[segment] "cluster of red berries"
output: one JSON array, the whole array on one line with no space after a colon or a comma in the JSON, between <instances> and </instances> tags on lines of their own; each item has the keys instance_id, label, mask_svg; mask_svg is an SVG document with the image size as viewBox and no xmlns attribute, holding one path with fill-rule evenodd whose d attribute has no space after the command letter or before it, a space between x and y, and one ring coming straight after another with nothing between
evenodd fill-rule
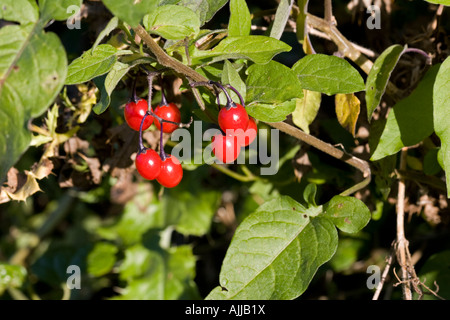
<instances>
[{"instance_id":1,"label":"cluster of red berries","mask_svg":"<svg viewBox=\"0 0 450 320\"><path fill-rule=\"evenodd\" d=\"M230 105L222 108L219 112L218 120L220 129L226 134L216 134L212 139L212 148L215 156L224 163L229 163L234 161L237 159L242 148L247 146L255 140L257 133L257 126L255 120L251 117L249 117L245 109L241 104L231 103Z\"/></svg>"},{"instance_id":2,"label":"cluster of red berries","mask_svg":"<svg viewBox=\"0 0 450 320\"><path fill-rule=\"evenodd\" d=\"M156 179L161 185L167 188L172 188L178 185L182 179L183 175L183 170L180 161L175 157L171 155L165 154L162 142L162 133L171 133L179 127L181 118L180 111L174 103L167 103L163 93L163 98L161 104L156 107L154 113L147 100L133 98L126 105L124 111L124 116L126 121L130 128L139 132L139 149L135 161L135 165L138 172L143 178L150 180ZM159 155L155 150L144 147L142 140L142 132L150 127L154 123L161 132L160 147Z\"/></svg>"},{"instance_id":3,"label":"cluster of red berries","mask_svg":"<svg viewBox=\"0 0 450 320\"><path fill-rule=\"evenodd\" d=\"M243 100L240 94L233 87L229 86L229 87L238 94L241 104L234 103L225 88L220 83L212 81L204 83L198 83L192 85L214 85L220 87L224 93L227 99L226 105L220 109L218 117L218 123L220 128L224 134L216 134L212 139L212 149L215 157L224 163L230 163L235 161L238 157L242 148L251 144L257 136L257 126L255 121L256 120L249 116L244 106Z\"/></svg>"},{"instance_id":4,"label":"cluster of red berries","mask_svg":"<svg viewBox=\"0 0 450 320\"><path fill-rule=\"evenodd\" d=\"M134 83L132 96L124 108L124 117L130 128L139 132L139 147L135 162L136 169L143 178L150 180L156 179L163 187L172 188L179 184L183 176L183 170L180 161L175 157L164 152L163 141L163 133L171 133L181 126L188 126L180 123L181 118L180 111L173 102L168 104L161 86L162 99L160 104L153 111L149 100L139 99L136 96ZM207 82L199 82L191 85L214 85L221 88L227 97L227 104L219 110L218 125L223 132L212 136L212 150L216 158L224 163L234 162L238 157L242 148L251 144L257 136L257 126L255 120L249 116L243 105L243 99L237 91L230 86L239 96L241 104L234 103L225 88L218 82L211 81ZM144 147L142 139L142 132L148 129L154 122L160 133L160 153L158 154L155 150ZM149 92L151 89L151 81L149 76Z\"/></svg>"}]
</instances>

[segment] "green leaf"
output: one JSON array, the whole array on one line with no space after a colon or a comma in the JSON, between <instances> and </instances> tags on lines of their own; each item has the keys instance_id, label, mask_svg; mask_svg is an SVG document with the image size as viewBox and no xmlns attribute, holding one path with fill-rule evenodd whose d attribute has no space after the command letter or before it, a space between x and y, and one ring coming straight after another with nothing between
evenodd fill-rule
<instances>
[{"instance_id":1,"label":"green leaf","mask_svg":"<svg viewBox=\"0 0 450 320\"><path fill-rule=\"evenodd\" d=\"M339 244L336 253L329 262L329 263L336 272L344 272L350 269L353 264L358 260L359 256L358 254L364 245L364 241L360 239L352 238L345 238L339 240Z\"/></svg>"},{"instance_id":2,"label":"green leaf","mask_svg":"<svg viewBox=\"0 0 450 320\"><path fill-rule=\"evenodd\" d=\"M149 33L156 34L164 38L172 40L179 40L189 36L198 34L200 26L200 21L196 13L190 9L185 7L174 5L164 5L166 6L161 6L144 17L143 23L146 29Z\"/></svg>"},{"instance_id":3,"label":"green leaf","mask_svg":"<svg viewBox=\"0 0 450 320\"><path fill-rule=\"evenodd\" d=\"M250 35L251 29L251 16L247 5L245 0L230 0L230 17L228 27L228 36L246 36Z\"/></svg>"},{"instance_id":4,"label":"green leaf","mask_svg":"<svg viewBox=\"0 0 450 320\"><path fill-rule=\"evenodd\" d=\"M1 263L0 266L0 297L6 289L11 288L20 288L24 282L27 272L25 268L21 266Z\"/></svg>"},{"instance_id":5,"label":"green leaf","mask_svg":"<svg viewBox=\"0 0 450 320\"><path fill-rule=\"evenodd\" d=\"M365 97L366 101L368 121L370 122L373 113L379 104L389 81L391 74L402 54L404 50L404 47L400 45L392 45L384 51L375 61L368 75L366 82L366 93Z\"/></svg>"},{"instance_id":6,"label":"green leaf","mask_svg":"<svg viewBox=\"0 0 450 320\"><path fill-rule=\"evenodd\" d=\"M228 84L234 87L241 95L245 99L247 89L245 84L242 80L238 72L230 61L226 60L224 64L223 71L221 77L221 84ZM240 103L240 100L237 94L233 91L229 89L229 94L234 102ZM226 99L225 95L222 91L219 96L221 104L224 105L226 104Z\"/></svg>"},{"instance_id":7,"label":"green leaf","mask_svg":"<svg viewBox=\"0 0 450 320\"><path fill-rule=\"evenodd\" d=\"M248 77L246 82L247 86L246 102L281 103L296 98L303 98L303 91L300 82L293 71L279 62L271 61L264 65L255 64L249 67L247 70Z\"/></svg>"},{"instance_id":8,"label":"green leaf","mask_svg":"<svg viewBox=\"0 0 450 320\"><path fill-rule=\"evenodd\" d=\"M93 52L96 48L104 38L108 36L111 32L117 28L119 24L119 20L117 17L113 17L108 23L105 28L101 31L97 37L97 38L92 47L91 49Z\"/></svg>"},{"instance_id":9,"label":"green leaf","mask_svg":"<svg viewBox=\"0 0 450 320\"><path fill-rule=\"evenodd\" d=\"M308 55L296 62L292 69L297 75L304 90L305 89L324 93L328 95L333 95L339 93L351 93L365 90L364 82L358 71L348 62L342 58L321 54L315 54L311 55Z\"/></svg>"},{"instance_id":10,"label":"green leaf","mask_svg":"<svg viewBox=\"0 0 450 320\"><path fill-rule=\"evenodd\" d=\"M436 4L440 4L448 6L450 6L450 0L425 0L425 1Z\"/></svg>"},{"instance_id":11,"label":"green leaf","mask_svg":"<svg viewBox=\"0 0 450 320\"><path fill-rule=\"evenodd\" d=\"M270 33L270 37L272 37L279 40L281 37L283 33L291 12L292 6L294 4L294 0L281 0L276 11L275 16Z\"/></svg>"},{"instance_id":12,"label":"green leaf","mask_svg":"<svg viewBox=\"0 0 450 320\"><path fill-rule=\"evenodd\" d=\"M120 266L119 271L119 275L120 279L129 281L134 278L138 278L145 275L151 264L151 252L145 247L140 243L138 243L130 247L125 250L125 258Z\"/></svg>"},{"instance_id":13,"label":"green leaf","mask_svg":"<svg viewBox=\"0 0 450 320\"><path fill-rule=\"evenodd\" d=\"M313 206L315 207L317 206L315 201L317 190L317 185L311 183L306 186L304 191L303 193L303 197L305 201L309 206Z\"/></svg>"},{"instance_id":14,"label":"green leaf","mask_svg":"<svg viewBox=\"0 0 450 320\"><path fill-rule=\"evenodd\" d=\"M118 248L114 245L109 243L101 242L97 243L87 257L87 270L89 274L95 277L99 277L104 275L110 272L114 265L116 261L116 253L118 252Z\"/></svg>"},{"instance_id":15,"label":"green leaf","mask_svg":"<svg viewBox=\"0 0 450 320\"><path fill-rule=\"evenodd\" d=\"M72 6L76 6L80 9L83 0L39 0L39 7L42 21L46 21L51 19L60 20L65 20L70 17L73 13L73 11L67 9Z\"/></svg>"},{"instance_id":16,"label":"green leaf","mask_svg":"<svg viewBox=\"0 0 450 320\"><path fill-rule=\"evenodd\" d=\"M428 259L421 268L418 274L420 278L426 286L434 290L436 289L435 282L439 287L438 295L445 299L450 299L450 274L448 271L450 267L450 250L445 250L434 254ZM424 299L430 299L437 300L438 298L431 294L424 295ZM425 294L428 292L424 290Z\"/></svg>"},{"instance_id":17,"label":"green leaf","mask_svg":"<svg viewBox=\"0 0 450 320\"><path fill-rule=\"evenodd\" d=\"M447 191L448 196L450 199L450 120L450 59L448 56L439 69L433 88L433 121L436 134L441 139L441 147L439 152L446 175Z\"/></svg>"},{"instance_id":18,"label":"green leaf","mask_svg":"<svg viewBox=\"0 0 450 320\"><path fill-rule=\"evenodd\" d=\"M134 198L126 204L122 216L115 223L97 229L97 233L102 237L109 240L119 240L126 245L136 244L149 229L162 228L166 227L166 218L162 213L160 202L153 196L148 196L152 192L147 184L140 184Z\"/></svg>"},{"instance_id":19,"label":"green leaf","mask_svg":"<svg viewBox=\"0 0 450 320\"><path fill-rule=\"evenodd\" d=\"M360 200L356 198L337 195L332 198L329 202L324 205L324 212L322 216L328 218L341 230L348 233L355 233L365 227L370 220L371 214L366 205Z\"/></svg>"},{"instance_id":20,"label":"green leaf","mask_svg":"<svg viewBox=\"0 0 450 320\"><path fill-rule=\"evenodd\" d=\"M336 229L330 220L318 217L318 208L307 209L297 202L286 196L265 203L254 212L244 219L237 229L225 257L220 274L220 286L215 288L206 299L253 299L257 300L272 299L294 299L303 293L308 286L318 267L330 259L336 251L338 241Z\"/></svg>"},{"instance_id":21,"label":"green leaf","mask_svg":"<svg viewBox=\"0 0 450 320\"><path fill-rule=\"evenodd\" d=\"M94 78L102 75L110 71L113 67L117 59L117 54L118 49L108 44L101 44L94 49L96 50L89 50L83 53L83 55L76 59L69 65L67 78L66 79L66 85L75 84L86 82Z\"/></svg>"},{"instance_id":22,"label":"green leaf","mask_svg":"<svg viewBox=\"0 0 450 320\"><path fill-rule=\"evenodd\" d=\"M304 131L309 134L309 125L313 122L317 115L321 102L321 94L322 93L308 90L303 90L304 97L297 100L296 107L292 114L292 119L295 125L299 127Z\"/></svg>"},{"instance_id":23,"label":"green leaf","mask_svg":"<svg viewBox=\"0 0 450 320\"><path fill-rule=\"evenodd\" d=\"M442 168L439 163L438 158L438 153L440 149L441 148L433 148L426 153L423 160L423 170L425 174L430 175L434 175L438 173L442 170Z\"/></svg>"},{"instance_id":24,"label":"green leaf","mask_svg":"<svg viewBox=\"0 0 450 320\"><path fill-rule=\"evenodd\" d=\"M177 1L175 0L176 4L189 8L195 12L199 17L202 25L211 20L214 15L229 1L227 0L185 0ZM175 4L174 2L170 4Z\"/></svg>"},{"instance_id":25,"label":"green leaf","mask_svg":"<svg viewBox=\"0 0 450 320\"><path fill-rule=\"evenodd\" d=\"M34 25L28 24L23 26L9 25L0 29L0 154L0 182L3 182L6 173L28 147L31 140L31 135L27 129L27 123L30 118L40 116L54 100L61 89L67 72L67 60L65 51L58 37L53 33L45 33L38 24Z\"/></svg>"},{"instance_id":26,"label":"green leaf","mask_svg":"<svg viewBox=\"0 0 450 320\"><path fill-rule=\"evenodd\" d=\"M257 35L251 35L249 36L240 36L228 37L221 41L217 46L210 50L200 50L193 46L192 45L190 55L192 60L192 64L198 64L208 59L215 58L216 61L230 59L247 59L259 64L264 64L268 62L276 55L282 52L286 52L291 50L290 46L283 42L269 37Z\"/></svg>"},{"instance_id":27,"label":"green leaf","mask_svg":"<svg viewBox=\"0 0 450 320\"><path fill-rule=\"evenodd\" d=\"M187 235L195 235L200 236L205 234L209 231L213 217L220 205L221 193L217 191L203 188L198 180L198 172L186 172L181 183L175 188L166 190L161 202L163 216L165 217L168 224L172 224L178 232Z\"/></svg>"},{"instance_id":28,"label":"green leaf","mask_svg":"<svg viewBox=\"0 0 450 320\"><path fill-rule=\"evenodd\" d=\"M433 133L434 128L433 121L433 87L440 65L435 65L429 69L418 85L409 96L395 104L389 113L386 124L377 145L372 148L372 153L371 160L375 161L396 153L401 150L401 147L415 145Z\"/></svg>"},{"instance_id":29,"label":"green leaf","mask_svg":"<svg viewBox=\"0 0 450 320\"><path fill-rule=\"evenodd\" d=\"M111 70L106 76L102 76L95 79L94 78L94 82L101 91L101 97L99 102L93 107L93 111L97 114L103 113L109 107L111 100L111 95L113 91L123 76L125 76L132 67L132 65L127 64L116 61Z\"/></svg>"},{"instance_id":30,"label":"green leaf","mask_svg":"<svg viewBox=\"0 0 450 320\"><path fill-rule=\"evenodd\" d=\"M247 105L246 108L248 114L256 119L266 122L277 122L284 121L288 115L292 113L295 109L297 104L297 99L293 99L288 101L277 104L272 104L256 103Z\"/></svg>"},{"instance_id":31,"label":"green leaf","mask_svg":"<svg viewBox=\"0 0 450 320\"><path fill-rule=\"evenodd\" d=\"M66 283L68 277L67 268L71 265L75 265L79 267L82 273L86 272L86 260L91 246L86 245L82 246L54 245L48 248L43 255L40 256L31 268L32 272L38 279L54 286L60 287L62 283Z\"/></svg>"},{"instance_id":32,"label":"green leaf","mask_svg":"<svg viewBox=\"0 0 450 320\"><path fill-rule=\"evenodd\" d=\"M306 26L307 10L309 0L297 0L297 6L299 9L297 14L296 27L296 33L297 39L302 46L304 46L305 38L305 30ZM305 53L307 52L304 49Z\"/></svg>"},{"instance_id":33,"label":"green leaf","mask_svg":"<svg viewBox=\"0 0 450 320\"><path fill-rule=\"evenodd\" d=\"M130 300L162 300L191 299L198 298L198 293L195 284L193 280L195 276L195 259L190 246L184 245L168 249L167 251L157 250L150 250L142 246L133 247L133 254L128 254L124 263L128 263L126 267L121 268L121 272L127 272L127 277L121 275L122 278L127 278L129 282L122 295L113 299ZM131 257L138 257L137 261L132 261ZM139 265L138 261L143 262L143 265Z\"/></svg>"},{"instance_id":34,"label":"green leaf","mask_svg":"<svg viewBox=\"0 0 450 320\"><path fill-rule=\"evenodd\" d=\"M35 0L3 0L0 9L0 19L18 22L24 24L31 22L37 22L39 17L39 10Z\"/></svg>"},{"instance_id":35,"label":"green leaf","mask_svg":"<svg viewBox=\"0 0 450 320\"><path fill-rule=\"evenodd\" d=\"M219 279L220 285L211 291L205 299L240 299L244 300L287 299L295 299L305 291L317 270L321 265L330 260L336 251L338 243L338 236L335 226L346 232L357 232L365 226L370 219L370 213L368 209L360 200L350 197L337 196L324 206L315 206L313 200L315 192L314 186L310 186L304 191L310 205L308 209L286 195L276 199L266 202L243 220L236 230L223 262Z\"/></svg>"},{"instance_id":36,"label":"green leaf","mask_svg":"<svg viewBox=\"0 0 450 320\"><path fill-rule=\"evenodd\" d=\"M102 0L103 4L116 16L130 25L130 26L135 27L139 24L144 16L149 13L156 9L159 1L151 0L132 1L114 0Z\"/></svg>"}]
</instances>

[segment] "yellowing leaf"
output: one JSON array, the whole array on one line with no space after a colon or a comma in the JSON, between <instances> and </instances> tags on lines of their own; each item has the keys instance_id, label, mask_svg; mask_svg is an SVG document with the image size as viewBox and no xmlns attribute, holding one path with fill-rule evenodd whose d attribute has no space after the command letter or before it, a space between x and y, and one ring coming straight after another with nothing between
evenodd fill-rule
<instances>
[{"instance_id":1,"label":"yellowing leaf","mask_svg":"<svg viewBox=\"0 0 450 320\"><path fill-rule=\"evenodd\" d=\"M27 176L27 180L23 186L18 190L14 193L5 190L5 191L9 197L13 200L21 201L25 201L28 197L41 190L33 173L28 171L26 171Z\"/></svg>"},{"instance_id":2,"label":"yellowing leaf","mask_svg":"<svg viewBox=\"0 0 450 320\"><path fill-rule=\"evenodd\" d=\"M303 90L304 97L296 100L296 108L292 114L292 119L295 125L299 127L308 134L309 132L309 126L315 119L321 103L321 94L322 93L308 90Z\"/></svg>"},{"instance_id":3,"label":"yellowing leaf","mask_svg":"<svg viewBox=\"0 0 450 320\"><path fill-rule=\"evenodd\" d=\"M358 98L352 93L350 94L336 94L335 99L335 107L337 118L342 127L349 131L355 137L355 132L356 124L360 111L360 102Z\"/></svg>"},{"instance_id":4,"label":"yellowing leaf","mask_svg":"<svg viewBox=\"0 0 450 320\"><path fill-rule=\"evenodd\" d=\"M304 53L308 55L314 54L313 48L308 35L305 35L304 38L302 46Z\"/></svg>"}]
</instances>

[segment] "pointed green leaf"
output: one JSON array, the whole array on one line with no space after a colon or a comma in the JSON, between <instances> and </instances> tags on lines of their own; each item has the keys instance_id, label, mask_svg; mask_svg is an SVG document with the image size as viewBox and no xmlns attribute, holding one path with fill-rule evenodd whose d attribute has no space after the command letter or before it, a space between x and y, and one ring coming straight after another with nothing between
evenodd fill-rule
<instances>
[{"instance_id":1,"label":"pointed green leaf","mask_svg":"<svg viewBox=\"0 0 450 320\"><path fill-rule=\"evenodd\" d=\"M149 13L156 9L159 1L151 0L132 1L114 0L102 0L103 3L113 14L133 27L136 27L141 21L144 16Z\"/></svg>"},{"instance_id":2,"label":"pointed green leaf","mask_svg":"<svg viewBox=\"0 0 450 320\"><path fill-rule=\"evenodd\" d=\"M97 114L103 113L109 107L111 99L111 95L113 91L119 82L126 73L131 69L132 65L127 64L116 61L111 70L106 76L102 76L94 79L94 82L101 91L100 101L93 107L93 111Z\"/></svg>"},{"instance_id":3,"label":"pointed green leaf","mask_svg":"<svg viewBox=\"0 0 450 320\"><path fill-rule=\"evenodd\" d=\"M96 48L104 38L108 36L111 32L117 28L119 24L119 20L117 17L113 17L108 23L105 28L101 31L97 37L97 38L92 47L91 49L93 52Z\"/></svg>"},{"instance_id":4,"label":"pointed green leaf","mask_svg":"<svg viewBox=\"0 0 450 320\"><path fill-rule=\"evenodd\" d=\"M114 65L117 59L116 53L119 50L108 44L101 44L94 49L96 50L89 50L83 53L83 55L73 61L69 66L66 81L66 85L82 83L104 74L110 71Z\"/></svg>"},{"instance_id":5,"label":"pointed green leaf","mask_svg":"<svg viewBox=\"0 0 450 320\"><path fill-rule=\"evenodd\" d=\"M366 100L368 121L370 121L373 113L379 104L384 93L392 72L401 56L404 50L404 47L400 45L392 45L384 51L375 61L368 75L366 82L366 94L365 98Z\"/></svg>"},{"instance_id":6,"label":"pointed green leaf","mask_svg":"<svg viewBox=\"0 0 450 320\"><path fill-rule=\"evenodd\" d=\"M304 191L303 193L303 197L305 201L309 206L313 206L315 207L317 206L315 200L316 195L317 191L317 185L311 183L306 186Z\"/></svg>"},{"instance_id":7,"label":"pointed green leaf","mask_svg":"<svg viewBox=\"0 0 450 320\"><path fill-rule=\"evenodd\" d=\"M225 257L220 274L220 286L216 288L208 295L206 299L294 299L304 292L318 268L332 257L336 250L338 241L336 228L329 219L317 217L320 208L307 209L289 197L283 196L279 198L265 203L254 212L244 219L237 229Z\"/></svg>"},{"instance_id":8,"label":"pointed green leaf","mask_svg":"<svg viewBox=\"0 0 450 320\"><path fill-rule=\"evenodd\" d=\"M439 152L446 175L447 191L448 196L450 199L450 57L447 57L439 69L433 88L433 121L436 134L441 139L441 147Z\"/></svg>"},{"instance_id":9,"label":"pointed green leaf","mask_svg":"<svg viewBox=\"0 0 450 320\"><path fill-rule=\"evenodd\" d=\"M172 40L179 40L189 36L198 34L200 26L200 21L196 13L195 13L190 9L185 7L174 5L165 5L159 7L144 17L143 23L146 29L149 33L158 35L164 38Z\"/></svg>"},{"instance_id":10,"label":"pointed green leaf","mask_svg":"<svg viewBox=\"0 0 450 320\"><path fill-rule=\"evenodd\" d=\"M245 100L246 92L246 85L242 80L238 72L230 61L226 60L224 64L223 71L221 77L221 84L228 84L234 87L241 95ZM237 94L233 90L229 90L229 93L234 102L240 103L240 100ZM219 96L221 104L224 105L226 104L226 99L225 95L222 91Z\"/></svg>"},{"instance_id":11,"label":"pointed green leaf","mask_svg":"<svg viewBox=\"0 0 450 320\"><path fill-rule=\"evenodd\" d=\"M215 60L238 59L247 59L259 64L264 64L268 62L276 55L282 52L286 52L291 50L290 46L283 42L269 37L257 35L251 35L249 36L240 36L228 37L221 41L217 46L210 50L200 50L193 46L190 53L192 64L198 64L209 59L215 58Z\"/></svg>"},{"instance_id":12,"label":"pointed green leaf","mask_svg":"<svg viewBox=\"0 0 450 320\"><path fill-rule=\"evenodd\" d=\"M228 36L249 36L251 29L251 16L247 5L245 0L230 0L230 18L228 26Z\"/></svg>"},{"instance_id":13,"label":"pointed green leaf","mask_svg":"<svg viewBox=\"0 0 450 320\"><path fill-rule=\"evenodd\" d=\"M292 69L297 75L304 90L305 89L324 93L328 95L333 95L339 93L351 93L365 90L364 82L358 71L348 62L342 58L321 54L315 54L311 55L308 55L296 62Z\"/></svg>"},{"instance_id":14,"label":"pointed green leaf","mask_svg":"<svg viewBox=\"0 0 450 320\"><path fill-rule=\"evenodd\" d=\"M173 0L170 4L175 4L189 8L195 12L199 17L202 25L211 20L211 18L229 1L227 0ZM165 4L164 0L161 4Z\"/></svg>"},{"instance_id":15,"label":"pointed green leaf","mask_svg":"<svg viewBox=\"0 0 450 320\"><path fill-rule=\"evenodd\" d=\"M404 99L400 101L390 110L385 127L376 146L372 147L372 153L371 160L375 161L398 152L405 146L411 146L418 143L433 133L434 128L433 121L433 87L440 65L435 65L429 69L418 85L410 95Z\"/></svg>"},{"instance_id":16,"label":"pointed green leaf","mask_svg":"<svg viewBox=\"0 0 450 320\"><path fill-rule=\"evenodd\" d=\"M307 13L307 9L309 0L297 0L297 6L299 9L297 16L296 25L296 33L297 39L302 46L304 45L305 33L306 23Z\"/></svg>"},{"instance_id":17,"label":"pointed green leaf","mask_svg":"<svg viewBox=\"0 0 450 320\"><path fill-rule=\"evenodd\" d=\"M248 77L246 82L247 86L247 90L246 101L251 102L274 103L281 103L296 98L303 98L303 91L300 82L293 71L291 69L280 63L275 61L271 61L264 65L255 64L249 67L247 70Z\"/></svg>"},{"instance_id":18,"label":"pointed green leaf","mask_svg":"<svg viewBox=\"0 0 450 320\"><path fill-rule=\"evenodd\" d=\"M270 37L272 37L276 39L280 39L283 33L291 12L292 6L294 4L294 0L281 0L276 11L275 16L270 33Z\"/></svg>"},{"instance_id":19,"label":"pointed green leaf","mask_svg":"<svg viewBox=\"0 0 450 320\"><path fill-rule=\"evenodd\" d=\"M307 90L303 90L304 97L297 100L296 107L292 114L292 119L295 125L299 127L308 134L309 132L309 125L313 122L317 115L321 102L321 98L322 96L320 92L318 92Z\"/></svg>"}]
</instances>

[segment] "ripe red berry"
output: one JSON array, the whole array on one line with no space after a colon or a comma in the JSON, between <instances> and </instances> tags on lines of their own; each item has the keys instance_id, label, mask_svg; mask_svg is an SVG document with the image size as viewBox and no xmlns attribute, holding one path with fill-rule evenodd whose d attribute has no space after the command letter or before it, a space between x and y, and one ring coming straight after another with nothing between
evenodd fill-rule
<instances>
[{"instance_id":1,"label":"ripe red berry","mask_svg":"<svg viewBox=\"0 0 450 320\"><path fill-rule=\"evenodd\" d=\"M135 103L131 101L126 104L124 111L124 116L127 123L129 127L136 131L139 131L142 120L144 116L148 109L147 101L145 99L141 99ZM153 118L150 114L145 118L142 130L145 130L149 128L153 122Z\"/></svg>"},{"instance_id":2,"label":"ripe red berry","mask_svg":"<svg viewBox=\"0 0 450 320\"><path fill-rule=\"evenodd\" d=\"M233 135L228 135L216 134L212 139L212 146L213 152L216 158L224 163L229 163L235 161L239 155L240 151L240 146L237 140L237 136Z\"/></svg>"},{"instance_id":3,"label":"ripe red berry","mask_svg":"<svg viewBox=\"0 0 450 320\"><path fill-rule=\"evenodd\" d=\"M136 169L142 177L146 179L151 180L155 179L160 174L162 161L158 153L152 149L146 149L143 151L138 153L135 160Z\"/></svg>"},{"instance_id":4,"label":"ripe red berry","mask_svg":"<svg viewBox=\"0 0 450 320\"><path fill-rule=\"evenodd\" d=\"M250 145L255 139L257 135L257 126L254 118L250 117L248 126L243 135L245 137L238 137L240 145L244 147Z\"/></svg>"},{"instance_id":5,"label":"ripe red berry","mask_svg":"<svg viewBox=\"0 0 450 320\"><path fill-rule=\"evenodd\" d=\"M242 105L238 104L233 104L228 110L225 106L219 111L218 122L221 129L225 132L228 130L235 130L240 129L244 131L247 129L249 121L249 117L246 110Z\"/></svg>"},{"instance_id":6,"label":"ripe red berry","mask_svg":"<svg viewBox=\"0 0 450 320\"><path fill-rule=\"evenodd\" d=\"M174 103L170 103L166 105L159 105L155 108L155 112L154 113L162 119L170 121L179 123L181 119L180 111ZM178 127L177 125L170 123L164 122L163 128L163 132L166 133L171 133L177 129ZM159 121L155 121L155 124L158 129L161 130L161 124Z\"/></svg>"},{"instance_id":7,"label":"ripe red berry","mask_svg":"<svg viewBox=\"0 0 450 320\"><path fill-rule=\"evenodd\" d=\"M163 186L167 188L172 188L178 185L182 179L183 175L183 170L181 164L177 158L168 154L167 157L161 164L161 170L156 180Z\"/></svg>"}]
</instances>

